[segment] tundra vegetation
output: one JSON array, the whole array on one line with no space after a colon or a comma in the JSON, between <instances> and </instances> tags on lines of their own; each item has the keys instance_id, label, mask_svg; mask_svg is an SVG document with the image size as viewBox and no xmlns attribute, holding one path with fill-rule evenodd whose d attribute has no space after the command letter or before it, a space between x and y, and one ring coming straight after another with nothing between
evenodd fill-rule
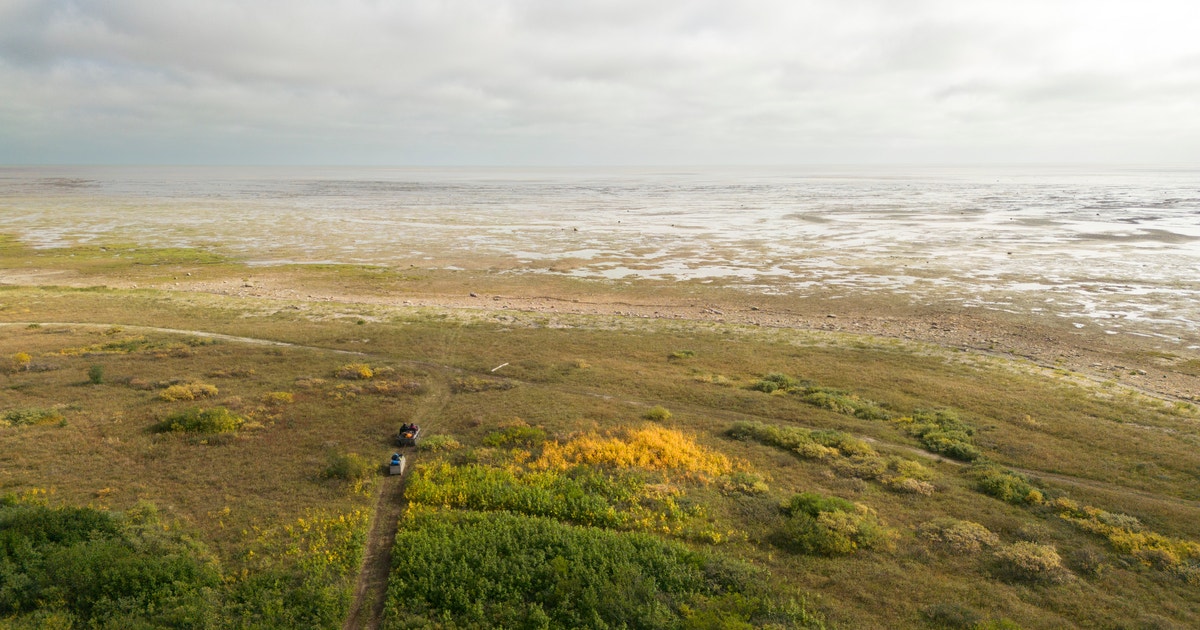
<instances>
[{"instance_id":1,"label":"tundra vegetation","mask_svg":"<svg viewBox=\"0 0 1200 630\"><path fill-rule=\"evenodd\" d=\"M1022 363L889 340L698 322L310 302L104 287L0 287L0 372L0 627L341 628L352 604L377 500L397 479L380 476L400 423L419 422L428 436L411 459L379 627L923 628L1195 627L1200 620L1200 451L1196 409L1108 386L1064 380ZM33 252L10 240L0 242L0 264L68 265L84 278L244 277L248 269L225 259L178 251L105 250L89 247ZM448 280L419 272L279 268L259 271L358 284L397 293Z\"/></svg>"}]
</instances>

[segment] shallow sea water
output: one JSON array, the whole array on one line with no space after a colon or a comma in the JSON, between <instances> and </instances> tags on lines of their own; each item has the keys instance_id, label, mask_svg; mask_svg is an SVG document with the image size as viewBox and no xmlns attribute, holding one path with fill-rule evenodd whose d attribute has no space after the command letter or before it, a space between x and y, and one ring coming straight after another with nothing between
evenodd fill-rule
<instances>
[{"instance_id":1,"label":"shallow sea water","mask_svg":"<svg viewBox=\"0 0 1200 630\"><path fill-rule=\"evenodd\" d=\"M1109 334L1139 334L1194 345L1200 332L1200 169L1087 167L631 169L0 167L0 229L43 248L83 242L133 242L150 246L206 246L262 264L277 262L341 262L485 269L612 279L690 279L739 286L751 291L834 296L883 291L922 304L945 304L1069 317L1076 327L1100 326Z\"/></svg>"}]
</instances>

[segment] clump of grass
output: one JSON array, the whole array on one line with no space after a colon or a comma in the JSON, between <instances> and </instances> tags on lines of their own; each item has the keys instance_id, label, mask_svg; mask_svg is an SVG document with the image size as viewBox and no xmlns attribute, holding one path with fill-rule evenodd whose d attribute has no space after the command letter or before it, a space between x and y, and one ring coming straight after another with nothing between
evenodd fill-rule
<instances>
[{"instance_id":1,"label":"clump of grass","mask_svg":"<svg viewBox=\"0 0 1200 630\"><path fill-rule=\"evenodd\" d=\"M656 422L664 422L668 420L672 417L672 413L664 407L659 405L656 405L645 412L642 416L643 419Z\"/></svg>"},{"instance_id":2,"label":"clump of grass","mask_svg":"<svg viewBox=\"0 0 1200 630\"><path fill-rule=\"evenodd\" d=\"M62 413L54 409L38 408L20 408L7 411L0 419L0 424L7 426L30 426L60 423L64 422L65 418Z\"/></svg>"},{"instance_id":3,"label":"clump of grass","mask_svg":"<svg viewBox=\"0 0 1200 630\"><path fill-rule=\"evenodd\" d=\"M202 408L194 407L170 415L160 422L152 426L151 430L155 432L179 432L209 434L226 433L236 431L246 423L246 418L230 411L224 407Z\"/></svg>"},{"instance_id":4,"label":"clump of grass","mask_svg":"<svg viewBox=\"0 0 1200 630\"><path fill-rule=\"evenodd\" d=\"M171 385L159 393L158 396L161 400L172 402L181 401L193 401L198 399L211 398L217 396L220 390L215 386L210 384L197 382L195 383L184 383Z\"/></svg>"},{"instance_id":5,"label":"clump of grass","mask_svg":"<svg viewBox=\"0 0 1200 630\"><path fill-rule=\"evenodd\" d=\"M851 554L860 549L889 549L895 536L867 506L836 497L830 497L807 492L795 495L781 506L782 512L788 517L781 533L785 546L803 554L831 556Z\"/></svg>"},{"instance_id":6,"label":"clump of grass","mask_svg":"<svg viewBox=\"0 0 1200 630\"><path fill-rule=\"evenodd\" d=\"M680 350L671 352L668 356L669 360L681 360L695 357L696 353L691 350Z\"/></svg>"},{"instance_id":7,"label":"clump of grass","mask_svg":"<svg viewBox=\"0 0 1200 630\"><path fill-rule=\"evenodd\" d=\"M1070 579L1070 571L1062 564L1062 560L1054 546L1026 541L1021 541L1002 547L994 553L996 573L1001 577L1013 581L1060 583Z\"/></svg>"},{"instance_id":8,"label":"clump of grass","mask_svg":"<svg viewBox=\"0 0 1200 630\"><path fill-rule=\"evenodd\" d=\"M460 449L462 446L460 442L452 436L443 434L422 437L417 446L418 451L435 453L452 451Z\"/></svg>"},{"instance_id":9,"label":"clump of grass","mask_svg":"<svg viewBox=\"0 0 1200 630\"><path fill-rule=\"evenodd\" d=\"M976 522L946 517L940 517L922 524L917 528L917 536L925 540L935 547L952 554L965 555L978 553L986 547L992 547L1000 543L999 537L984 526Z\"/></svg>"},{"instance_id":10,"label":"clump of grass","mask_svg":"<svg viewBox=\"0 0 1200 630\"><path fill-rule=\"evenodd\" d=\"M366 458L354 452L348 453L335 453L330 455L329 463L322 473L322 477L332 479L356 482L361 482L373 476L378 467Z\"/></svg>"}]
</instances>

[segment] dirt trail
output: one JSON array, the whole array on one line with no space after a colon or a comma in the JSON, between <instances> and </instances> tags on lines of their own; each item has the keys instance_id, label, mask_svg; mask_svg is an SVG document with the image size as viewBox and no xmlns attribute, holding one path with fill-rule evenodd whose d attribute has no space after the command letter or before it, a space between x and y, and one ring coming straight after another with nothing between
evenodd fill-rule
<instances>
[{"instance_id":1,"label":"dirt trail","mask_svg":"<svg viewBox=\"0 0 1200 630\"><path fill-rule=\"evenodd\" d=\"M343 626L343 630L373 630L379 627L386 601L387 580L390 574L392 549L398 529L398 523L408 503L404 500L404 491L416 462L416 449L402 449L407 457L406 473L401 477L385 477L376 504L366 545L363 563L354 590L354 598L346 621ZM436 427L436 418L445 407L450 397L449 384L442 382L433 382L421 405L416 409L410 421L421 425L423 433L427 434Z\"/></svg>"},{"instance_id":2,"label":"dirt trail","mask_svg":"<svg viewBox=\"0 0 1200 630\"><path fill-rule=\"evenodd\" d=\"M391 547L398 530L398 522L406 505L403 496L409 475L407 471L403 477L385 477L374 511L364 557L364 562L355 585L354 598L349 615L343 626L344 630L357 630L367 628L377 628L383 611L391 560ZM408 453L408 472L414 464L414 458Z\"/></svg>"},{"instance_id":3,"label":"dirt trail","mask_svg":"<svg viewBox=\"0 0 1200 630\"><path fill-rule=\"evenodd\" d=\"M141 325L84 322L0 322L0 327L54 326L101 328L110 328L117 327L124 329L170 334L177 334L258 345L265 345L316 350L349 355L364 356L366 353L324 347L312 346L252 337L244 337L199 330L176 329Z\"/></svg>"}]
</instances>

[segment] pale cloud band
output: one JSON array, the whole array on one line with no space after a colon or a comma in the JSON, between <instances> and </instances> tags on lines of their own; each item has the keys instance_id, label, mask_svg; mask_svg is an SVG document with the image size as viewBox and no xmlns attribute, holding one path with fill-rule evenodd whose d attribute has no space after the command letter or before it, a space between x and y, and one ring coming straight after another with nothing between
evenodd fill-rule
<instances>
[{"instance_id":1,"label":"pale cloud band","mask_svg":"<svg viewBox=\"0 0 1200 630\"><path fill-rule=\"evenodd\" d=\"M1191 2L814 0L729 2L668 0L603 2L442 0L387 1L0 1L0 163L709 164L848 162L1197 162L1200 150L1200 5Z\"/></svg>"}]
</instances>

